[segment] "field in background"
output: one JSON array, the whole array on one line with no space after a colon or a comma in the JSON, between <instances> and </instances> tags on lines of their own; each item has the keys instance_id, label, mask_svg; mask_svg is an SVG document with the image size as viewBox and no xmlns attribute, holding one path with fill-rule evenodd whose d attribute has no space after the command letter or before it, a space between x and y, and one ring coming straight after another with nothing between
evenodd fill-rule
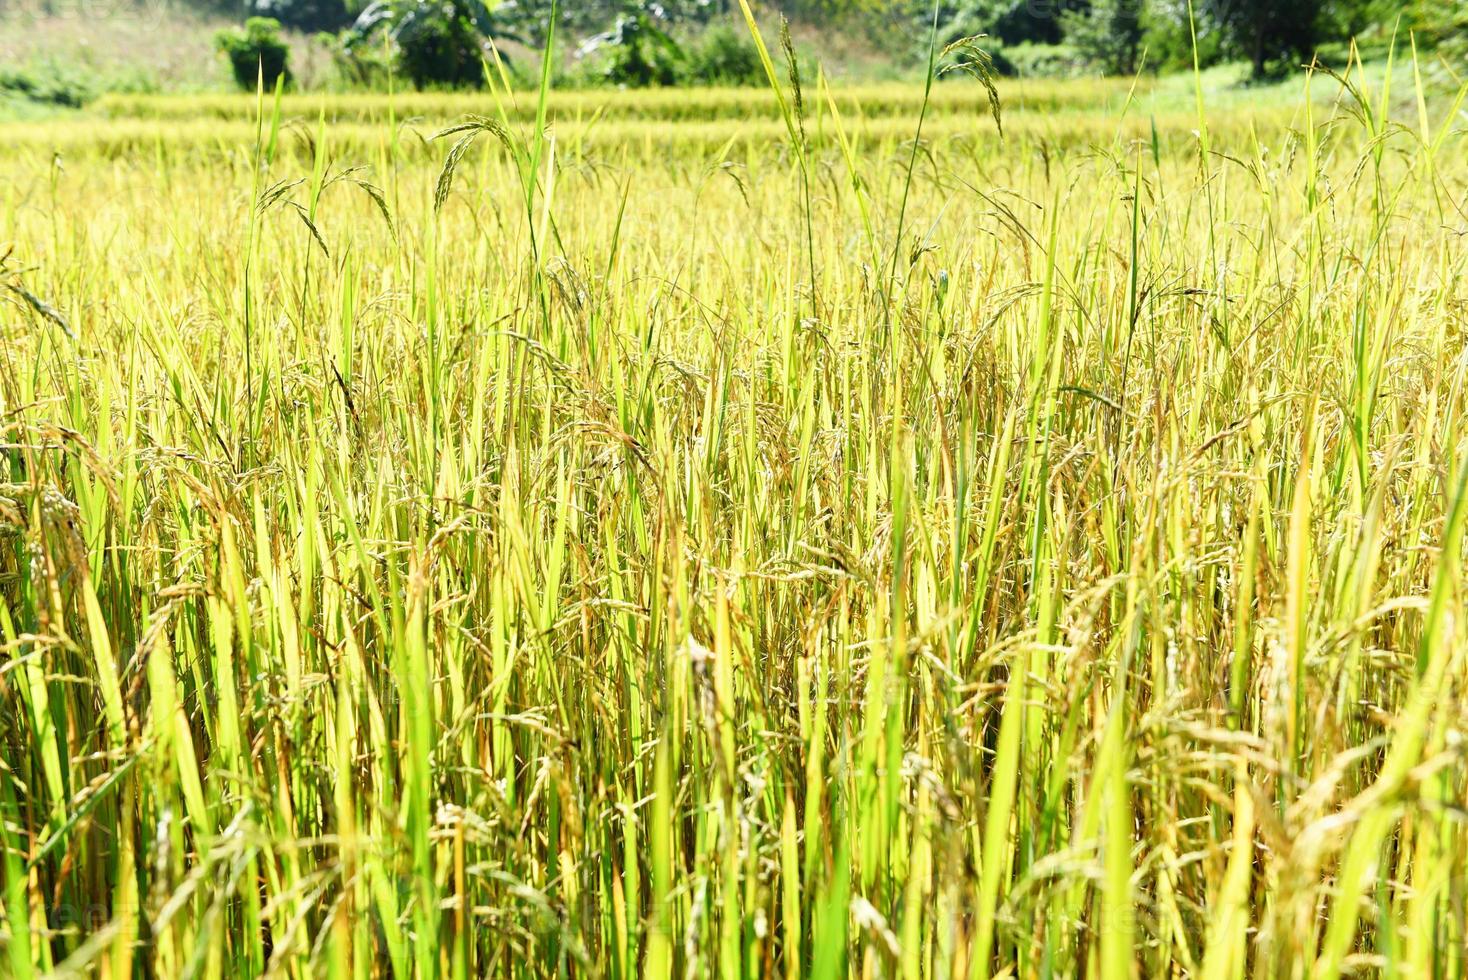
<instances>
[{"instance_id":1,"label":"field in background","mask_svg":"<svg viewBox=\"0 0 1468 980\"><path fill-rule=\"evenodd\" d=\"M560 147L578 157L595 146L592 160L623 154L646 157L676 149L679 157L722 162L731 152L765 155L788 134L777 104L767 91L748 88L668 88L626 92L602 89L552 92L548 101ZM5 127L12 157L80 154L84 156L228 157L251 151L257 128L257 99L236 94L202 93L184 96L169 94L108 94L81 112L59 112ZM1196 150L1197 98L1193 79L1175 76L1129 80L1000 80L997 91L1004 110L1009 150L1083 149L1141 138L1180 152ZM532 123L539 107L532 92L499 103L490 94L408 92L399 94L285 94L280 100L277 154L310 164L318 125L327 123L335 153L360 162L387 150L425 166L438 164L447 148L431 137L469 115L502 112L520 125ZM805 137L826 153L839 148L836 114L852 139L866 139L866 152L891 153L911 139L925 93L921 86L896 81L812 87ZM1210 124L1225 144L1248 142L1253 129L1275 134L1302 125L1306 86L1301 78L1263 86L1244 86L1239 66L1227 66L1203 73L1204 96L1215 117ZM949 80L932 89L924 125L926 138L976 148L995 139L988 94L980 85ZM1399 66L1391 73L1395 114L1412 113L1412 72ZM1342 116L1338 84L1317 82L1310 93L1319 112ZM1368 66L1370 84L1381 85L1387 74L1382 66Z\"/></svg>"},{"instance_id":2,"label":"field in background","mask_svg":"<svg viewBox=\"0 0 1468 980\"><path fill-rule=\"evenodd\" d=\"M9 974L594 976L1307 976L1463 976L1468 878L1464 552L1468 179L1460 98L1413 84L1410 66L1349 95L1326 76L1240 96L1175 81L1001 86L1002 139L980 85L897 86L804 91L789 126L769 92L441 96L109 98L83 113L0 127L0 405L7 472L0 488L0 947Z\"/></svg>"}]
</instances>

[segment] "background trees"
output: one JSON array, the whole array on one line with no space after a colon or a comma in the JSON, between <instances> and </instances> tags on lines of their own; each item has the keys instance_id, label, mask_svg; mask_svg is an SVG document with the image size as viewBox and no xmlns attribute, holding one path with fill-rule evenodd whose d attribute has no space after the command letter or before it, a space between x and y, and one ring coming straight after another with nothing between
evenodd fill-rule
<instances>
[{"instance_id":1,"label":"background trees","mask_svg":"<svg viewBox=\"0 0 1468 980\"><path fill-rule=\"evenodd\" d=\"M1468 2L1429 3L1419 0L1194 0L1191 11L1186 0L1034 0L1025 4L1004 0L944 0L940 13L951 34L985 33L1001 45L1065 43L1088 68L1122 74L1135 70L1144 48L1151 68L1191 66L1194 27L1197 33L1200 59L1205 65L1221 60L1247 61L1255 79L1287 71L1307 61L1324 46L1338 45L1354 37L1373 34L1384 40L1400 20L1401 34L1415 30L1420 46L1461 45L1468 30ZM909 0L909 15L919 23L931 7L920 0Z\"/></svg>"},{"instance_id":2,"label":"background trees","mask_svg":"<svg viewBox=\"0 0 1468 980\"><path fill-rule=\"evenodd\" d=\"M1093 0L1088 9L1066 10L1060 20L1065 37L1085 60L1109 74L1131 74L1137 70L1146 34L1142 5L1136 0Z\"/></svg>"},{"instance_id":3,"label":"background trees","mask_svg":"<svg viewBox=\"0 0 1468 980\"><path fill-rule=\"evenodd\" d=\"M1263 78L1271 69L1287 66L1291 60L1308 60L1316 45L1325 39L1321 30L1325 25L1322 19L1324 3L1320 0L1226 0L1210 5L1210 10L1231 40L1234 52L1243 55L1251 63L1254 78Z\"/></svg>"},{"instance_id":4,"label":"background trees","mask_svg":"<svg viewBox=\"0 0 1468 980\"><path fill-rule=\"evenodd\" d=\"M1397 27L1402 40L1412 31L1420 50L1439 50L1459 59L1468 44L1468 0L1192 0L1107 0L936 0L941 42L981 34L999 69L1018 74L1117 74L1192 68L1195 54L1204 67L1223 61L1245 62L1255 80L1289 72L1321 52L1339 57L1344 43L1355 37L1382 47ZM387 36L402 74L419 83L445 85L476 84L487 39L516 40L533 49L543 46L551 25L553 0L189 0L198 6L231 7L251 16L270 16L292 30L337 32L336 53L342 58L382 58L382 37ZM587 77L628 85L673 84L693 79L740 78L752 55L744 49L737 0L564 0L554 5L557 33L575 54L597 62ZM895 73L924 61L934 0L750 0L764 15L784 14L823 46L830 38L860 36ZM722 65L700 68L703 50Z\"/></svg>"}]
</instances>

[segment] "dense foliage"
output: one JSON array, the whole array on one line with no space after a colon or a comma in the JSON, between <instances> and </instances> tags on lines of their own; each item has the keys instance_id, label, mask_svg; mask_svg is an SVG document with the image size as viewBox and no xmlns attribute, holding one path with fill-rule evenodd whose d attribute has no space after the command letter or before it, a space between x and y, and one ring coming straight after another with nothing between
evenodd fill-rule
<instances>
[{"instance_id":1,"label":"dense foliage","mask_svg":"<svg viewBox=\"0 0 1468 980\"><path fill-rule=\"evenodd\" d=\"M382 41L386 41L402 75L416 87L476 87L482 84L489 43L495 39L515 38L512 19L502 8L484 0L376 0L363 10L350 29L341 36L341 49L349 55L364 53L374 58Z\"/></svg>"},{"instance_id":2,"label":"dense foliage","mask_svg":"<svg viewBox=\"0 0 1468 980\"><path fill-rule=\"evenodd\" d=\"M13 98L43 105L80 109L97 95L94 83L75 72L51 62L33 67L0 67L0 98Z\"/></svg>"},{"instance_id":3,"label":"dense foliage","mask_svg":"<svg viewBox=\"0 0 1468 980\"><path fill-rule=\"evenodd\" d=\"M340 30L351 23L353 16L344 0L248 0L253 13L258 16L269 17L278 21L285 27L302 31L331 31Z\"/></svg>"},{"instance_id":4,"label":"dense foliage","mask_svg":"<svg viewBox=\"0 0 1468 980\"><path fill-rule=\"evenodd\" d=\"M1196 37L1198 59L1204 66L1223 59L1245 60L1257 78L1295 68L1324 47L1362 36L1382 43L1399 24L1403 32L1417 30L1424 44L1451 43L1464 32L1468 6L1460 1L1443 5L1377 0L1199 0L1191 5L1185 0L1074 0L1052 4L1015 3L1008 0L940 0L940 19L949 37L984 32L1000 45L1066 43L1095 68L1116 74L1134 71L1144 50L1153 69L1192 67ZM917 24L929 17L930 4L915 0L906 9Z\"/></svg>"},{"instance_id":5,"label":"dense foliage","mask_svg":"<svg viewBox=\"0 0 1468 980\"><path fill-rule=\"evenodd\" d=\"M241 28L229 28L219 31L215 39L216 48L226 57L236 82L241 88L252 90L262 83L267 89L275 87L278 79L289 81L289 47L280 36L280 23L270 18L250 17Z\"/></svg>"},{"instance_id":6,"label":"dense foliage","mask_svg":"<svg viewBox=\"0 0 1468 980\"><path fill-rule=\"evenodd\" d=\"M632 87L661 86L685 84L720 85L757 85L766 75L748 33L725 22L708 25L694 37L678 37L664 9L655 4L640 4L621 14L612 30L588 39L577 52L602 79L613 84Z\"/></svg>"},{"instance_id":7,"label":"dense foliage","mask_svg":"<svg viewBox=\"0 0 1468 980\"><path fill-rule=\"evenodd\" d=\"M1087 9L1066 11L1062 19L1065 37L1085 60L1108 74L1119 75L1131 74L1137 70L1146 36L1142 5L1134 0L1092 0Z\"/></svg>"},{"instance_id":8,"label":"dense foliage","mask_svg":"<svg viewBox=\"0 0 1468 980\"><path fill-rule=\"evenodd\" d=\"M1137 70L1168 71L1232 60L1248 63L1256 79L1295 70L1320 51L1338 60L1344 44L1354 39L1380 50L1396 29L1404 40L1410 31L1423 49L1459 56L1468 34L1468 5L1379 0L1154 0L937 0L936 11L932 0L768 0L753 6L767 16L783 11L815 32L847 32L866 37L896 69L912 71L926 61L928 30L936 13L941 43L980 34L998 69L1014 74L1131 73ZM537 48L555 30L587 63L581 79L633 86L686 84L706 81L757 82L764 73L750 70L753 48L730 40L729 28L739 22L735 0L376 0L353 15L355 0L248 0L251 9L295 29L341 31L330 41L349 84L375 76L386 54L408 81L423 86L478 86L482 80L481 62L490 40L516 40ZM736 62L715 63L727 54Z\"/></svg>"}]
</instances>

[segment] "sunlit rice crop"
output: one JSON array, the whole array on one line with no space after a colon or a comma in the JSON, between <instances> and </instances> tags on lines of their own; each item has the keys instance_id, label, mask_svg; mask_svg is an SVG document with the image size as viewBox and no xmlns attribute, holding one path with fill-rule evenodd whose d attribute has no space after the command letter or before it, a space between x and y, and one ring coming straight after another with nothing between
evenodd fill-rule
<instances>
[{"instance_id":1,"label":"sunlit rice crop","mask_svg":"<svg viewBox=\"0 0 1468 980\"><path fill-rule=\"evenodd\" d=\"M616 94L113 100L94 115L0 127L0 526L0 945L7 975L835 977L1464 975L1468 878L1464 552L1468 187L1461 95L1399 70L1313 78L1265 108L1161 100L1147 87L1049 84L1036 108L1001 87L1002 139L979 83L942 82L917 135L922 89L792 90L773 54L782 96Z\"/></svg>"}]
</instances>

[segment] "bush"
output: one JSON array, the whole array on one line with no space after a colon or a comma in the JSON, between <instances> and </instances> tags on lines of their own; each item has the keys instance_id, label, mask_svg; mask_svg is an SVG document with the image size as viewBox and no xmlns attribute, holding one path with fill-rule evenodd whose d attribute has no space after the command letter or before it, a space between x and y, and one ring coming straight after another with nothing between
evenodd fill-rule
<instances>
[{"instance_id":1,"label":"bush","mask_svg":"<svg viewBox=\"0 0 1468 980\"><path fill-rule=\"evenodd\" d=\"M612 30L587 40L577 54L590 57L565 77L573 85L609 84L628 87L691 85L765 85L765 73L755 45L747 33L726 24L714 25L680 43L657 19L643 12L622 15Z\"/></svg>"},{"instance_id":2,"label":"bush","mask_svg":"<svg viewBox=\"0 0 1468 980\"><path fill-rule=\"evenodd\" d=\"M40 105L68 108L80 108L96 97L96 89L91 81L52 64L47 63L27 69L0 69L0 95L19 99Z\"/></svg>"},{"instance_id":3,"label":"bush","mask_svg":"<svg viewBox=\"0 0 1468 980\"><path fill-rule=\"evenodd\" d=\"M644 13L620 16L614 29L592 41L604 47L608 55L604 76L606 82L631 87L666 86L677 84L682 74L683 53L674 40Z\"/></svg>"},{"instance_id":4,"label":"bush","mask_svg":"<svg viewBox=\"0 0 1468 980\"><path fill-rule=\"evenodd\" d=\"M222 29L215 37L216 48L228 58L235 80L242 89L255 90L258 81L262 81L265 88L273 88L281 78L289 82L289 46L279 37L280 23L272 18L250 17L243 28Z\"/></svg>"},{"instance_id":5,"label":"bush","mask_svg":"<svg viewBox=\"0 0 1468 980\"><path fill-rule=\"evenodd\" d=\"M524 41L514 30L513 16L518 8L512 4L490 4L485 0L374 0L335 44L339 64L361 62L365 73L376 73L378 63L372 64L371 48L386 40L399 70L418 88L447 87L477 87L483 83L483 65L487 38ZM350 80L354 71L348 70L343 73Z\"/></svg>"},{"instance_id":6,"label":"bush","mask_svg":"<svg viewBox=\"0 0 1468 980\"><path fill-rule=\"evenodd\" d=\"M417 88L442 87L477 87L483 83L483 50L477 29L463 17L449 15L425 18L410 30L401 32L398 37L398 58L401 71Z\"/></svg>"},{"instance_id":7,"label":"bush","mask_svg":"<svg viewBox=\"0 0 1468 980\"><path fill-rule=\"evenodd\" d=\"M385 90L392 68L390 53L383 46L350 30L346 30L338 33L320 32L313 39L329 54L340 83L351 89Z\"/></svg>"},{"instance_id":8,"label":"bush","mask_svg":"<svg viewBox=\"0 0 1468 980\"><path fill-rule=\"evenodd\" d=\"M1164 73L1193 70L1195 54L1192 33L1186 18L1155 16L1144 17L1144 46L1146 50L1146 67L1149 72ZM1196 55L1198 64L1204 68L1216 64L1225 58L1224 37L1222 32L1203 23L1198 30Z\"/></svg>"},{"instance_id":9,"label":"bush","mask_svg":"<svg viewBox=\"0 0 1468 980\"><path fill-rule=\"evenodd\" d=\"M765 73L757 51L748 33L725 24L711 26L687 49L687 80L710 85L758 85L765 82Z\"/></svg>"}]
</instances>

